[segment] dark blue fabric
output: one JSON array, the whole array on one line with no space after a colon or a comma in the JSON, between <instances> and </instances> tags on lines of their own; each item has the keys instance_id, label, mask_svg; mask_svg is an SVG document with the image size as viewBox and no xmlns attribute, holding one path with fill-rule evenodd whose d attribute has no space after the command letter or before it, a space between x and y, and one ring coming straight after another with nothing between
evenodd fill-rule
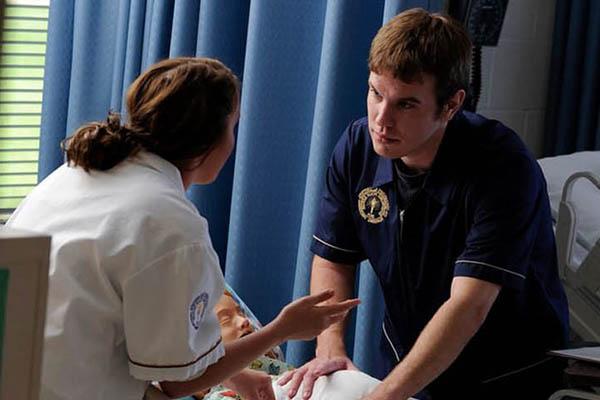
<instances>
[{"instance_id":1,"label":"dark blue fabric","mask_svg":"<svg viewBox=\"0 0 600 400\"><path fill-rule=\"evenodd\" d=\"M340 132L346 124L364 113L366 90L368 49L374 34L382 23L407 7L417 6L434 10L441 9L442 0L305 1L289 0L105 0L97 2L82 0L51 1L43 103L39 179L43 179L64 161L58 144L84 122L105 119L108 109L124 112L124 92L142 70L162 58L189 55L216 57L226 63L242 79L241 118L236 152L213 185L190 188L188 195L208 220L212 239L230 283L263 322L269 321L286 302L307 293L312 255L309 248L328 159ZM358 365L368 372L377 367L377 354L370 351L378 346L379 336L370 334L380 328L383 309L380 290L369 266L360 268L358 292L363 301L348 332L348 345ZM292 343L288 350L288 361L298 364L312 356L312 345Z\"/></svg>"},{"instance_id":2,"label":"dark blue fabric","mask_svg":"<svg viewBox=\"0 0 600 400\"><path fill-rule=\"evenodd\" d=\"M593 0L582 0L578 1L558 0L556 6L555 20L545 132L544 151L546 156L571 153L576 151L600 150L600 72L600 26L597 22L600 18L600 2Z\"/></svg>"},{"instance_id":3,"label":"dark blue fabric","mask_svg":"<svg viewBox=\"0 0 600 400\"><path fill-rule=\"evenodd\" d=\"M396 189L392 161L378 156L373 150L366 118L355 121L346 130L335 148L330 165L314 238L311 248L314 253L335 262L354 264L368 257L383 288L386 307L386 335L399 357L410 350L417 337L434 314L449 297L452 280L457 276L467 276L499 284L502 289L484 324L453 365L431 385L432 392L456 399L483 381L544 359L546 351L564 345L568 329L568 312L566 300L558 275L554 238L545 180L537 163L516 134L498 122L465 112L459 114L450 122L423 188L401 214L396 204ZM393 366L396 356L389 345L386 356Z\"/></svg>"}]
</instances>

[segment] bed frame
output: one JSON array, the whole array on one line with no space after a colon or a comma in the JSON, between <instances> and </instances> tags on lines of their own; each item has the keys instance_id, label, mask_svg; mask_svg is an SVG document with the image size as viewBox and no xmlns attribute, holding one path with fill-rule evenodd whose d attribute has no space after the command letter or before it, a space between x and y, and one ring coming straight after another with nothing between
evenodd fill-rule
<instances>
[{"instance_id":1,"label":"bed frame","mask_svg":"<svg viewBox=\"0 0 600 400\"><path fill-rule=\"evenodd\" d=\"M556 234L559 269L569 303L572 330L584 340L600 342L600 240L592 244L589 252L577 268L573 262L573 254L575 242L585 243L584 238L578 238L577 231L577 217L572 200L573 187L576 181L583 179L589 180L600 191L600 177L590 172L577 172L568 178L563 188L556 227Z\"/></svg>"}]
</instances>

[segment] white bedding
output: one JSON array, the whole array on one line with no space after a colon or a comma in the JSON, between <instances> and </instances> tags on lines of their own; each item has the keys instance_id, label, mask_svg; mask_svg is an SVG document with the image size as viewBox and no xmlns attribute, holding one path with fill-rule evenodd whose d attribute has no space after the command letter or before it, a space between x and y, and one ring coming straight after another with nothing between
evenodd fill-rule
<instances>
[{"instance_id":1,"label":"white bedding","mask_svg":"<svg viewBox=\"0 0 600 400\"><path fill-rule=\"evenodd\" d=\"M576 267L580 265L583 260L600 237L600 191L589 181L581 179L574 183L572 197L577 219L576 229L577 233L573 257L573 261ZM564 182L575 172L590 171L600 176L600 151L587 151L572 154L545 158L538 160L546 178L553 217L556 223Z\"/></svg>"},{"instance_id":2,"label":"white bedding","mask_svg":"<svg viewBox=\"0 0 600 400\"><path fill-rule=\"evenodd\" d=\"M358 371L342 370L329 375L318 378L315 384L310 400L358 400L373 390L380 381L364 373ZM286 388L289 384L282 388L274 381L273 386L276 400L288 400ZM297 393L292 399L296 400L302 399L302 386Z\"/></svg>"}]
</instances>

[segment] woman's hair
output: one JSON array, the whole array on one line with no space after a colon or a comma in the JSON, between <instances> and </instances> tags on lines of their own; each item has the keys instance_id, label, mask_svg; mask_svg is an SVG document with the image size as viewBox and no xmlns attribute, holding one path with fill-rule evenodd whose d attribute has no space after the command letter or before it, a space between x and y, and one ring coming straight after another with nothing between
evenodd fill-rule
<instances>
[{"instance_id":1,"label":"woman's hair","mask_svg":"<svg viewBox=\"0 0 600 400\"><path fill-rule=\"evenodd\" d=\"M153 65L133 82L127 92L127 103L128 123L122 124L118 114L110 112L105 122L94 122L82 126L60 145L66 154L67 163L82 167L86 170L107 170L143 149L154 153L171 162L180 168L188 168L192 160L207 154L221 139L226 130L227 118L239 105L239 81L231 70L217 60L205 58L186 58L182 57L164 60Z\"/></svg>"},{"instance_id":2,"label":"woman's hair","mask_svg":"<svg viewBox=\"0 0 600 400\"><path fill-rule=\"evenodd\" d=\"M436 89L436 99L440 110L459 89L467 90L469 83L471 56L471 42L467 32L459 23L450 17L439 14L432 14L422 9L412 9L403 12L394 17L379 30L372 43L369 56L369 69L377 74L390 73L397 79L407 82L411 82L422 79L422 73L431 74L435 79Z\"/></svg>"}]
</instances>

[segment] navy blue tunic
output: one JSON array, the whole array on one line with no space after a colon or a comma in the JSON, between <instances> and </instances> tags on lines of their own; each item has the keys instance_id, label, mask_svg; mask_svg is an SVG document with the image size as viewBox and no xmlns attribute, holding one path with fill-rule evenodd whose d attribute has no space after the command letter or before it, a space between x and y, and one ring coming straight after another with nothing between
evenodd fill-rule
<instances>
[{"instance_id":1,"label":"navy blue tunic","mask_svg":"<svg viewBox=\"0 0 600 400\"><path fill-rule=\"evenodd\" d=\"M545 360L547 350L564 346L568 332L568 306L558 275L555 244L545 180L536 161L516 134L501 123L468 112L459 112L449 123L423 187L404 210L398 210L393 161L376 155L373 149L366 118L355 121L346 130L336 146L327 173L326 184L311 248L314 253L330 261L353 265L368 259L376 272L383 290L386 308L384 325L386 373L410 350L421 331L441 305L449 298L452 279L456 276L472 277L501 285L501 291L484 324L451 367L429 387L432 393L465 395L465 387L473 387Z\"/></svg>"}]
</instances>

